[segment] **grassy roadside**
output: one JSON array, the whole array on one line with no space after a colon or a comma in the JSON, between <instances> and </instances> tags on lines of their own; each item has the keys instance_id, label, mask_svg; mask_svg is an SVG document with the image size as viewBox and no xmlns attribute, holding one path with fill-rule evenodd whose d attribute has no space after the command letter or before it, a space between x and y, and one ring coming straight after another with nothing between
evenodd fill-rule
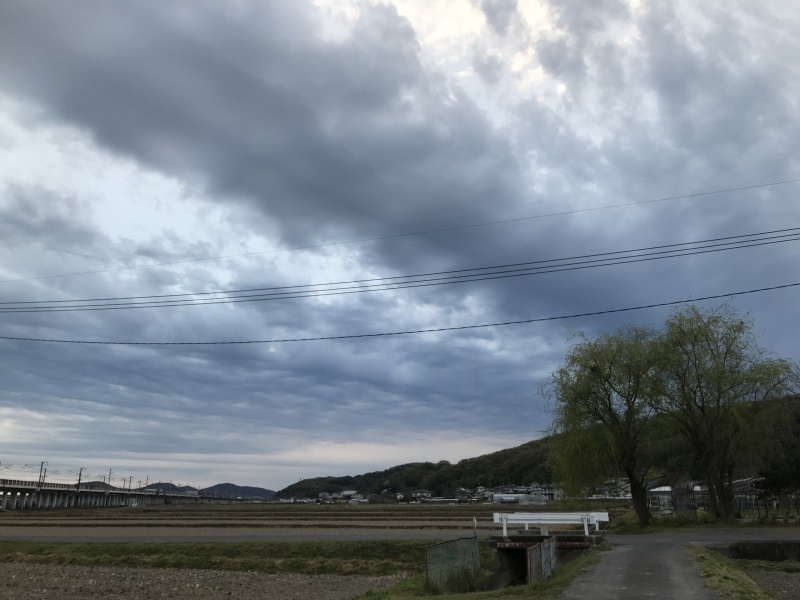
<instances>
[{"instance_id":1,"label":"grassy roadside","mask_svg":"<svg viewBox=\"0 0 800 600\"><path fill-rule=\"evenodd\" d=\"M651 521L650 525L644 528L640 527L635 512L631 510L614 519L606 528L613 534L639 534L660 533L666 531L688 528L727 529L743 529L760 528L777 529L798 528L800 522L792 522L788 524L770 521L766 522L746 522L721 520L704 513L695 514L689 513L659 517L654 517Z\"/></svg>"},{"instance_id":2,"label":"grassy roadside","mask_svg":"<svg viewBox=\"0 0 800 600\"><path fill-rule=\"evenodd\" d=\"M690 551L694 560L706 581L707 586L725 597L737 600L772 600L772 596L763 591L744 571L735 561L707 548L693 547Z\"/></svg>"}]
</instances>

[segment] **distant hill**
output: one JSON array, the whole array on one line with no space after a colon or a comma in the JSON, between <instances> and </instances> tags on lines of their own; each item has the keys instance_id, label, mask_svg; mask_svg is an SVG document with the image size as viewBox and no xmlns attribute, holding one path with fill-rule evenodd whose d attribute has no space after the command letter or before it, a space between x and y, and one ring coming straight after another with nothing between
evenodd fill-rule
<instances>
[{"instance_id":1,"label":"distant hill","mask_svg":"<svg viewBox=\"0 0 800 600\"><path fill-rule=\"evenodd\" d=\"M171 483L168 481L160 481L156 483L151 483L144 489L150 492L165 492L171 494L173 494L186 489L186 486L179 487L173 483Z\"/></svg>"},{"instance_id":2,"label":"distant hill","mask_svg":"<svg viewBox=\"0 0 800 600\"><path fill-rule=\"evenodd\" d=\"M200 491L205 495L212 495L225 498L240 498L250 500L270 500L274 497L276 492L272 490L262 488L247 486L240 486L230 483L220 483Z\"/></svg>"},{"instance_id":3,"label":"distant hill","mask_svg":"<svg viewBox=\"0 0 800 600\"><path fill-rule=\"evenodd\" d=\"M155 482L147 485L144 489L150 491L159 491L165 493L174 493L190 491L196 491L196 489L189 486L178 486L170 482Z\"/></svg>"},{"instance_id":4,"label":"distant hill","mask_svg":"<svg viewBox=\"0 0 800 600\"><path fill-rule=\"evenodd\" d=\"M96 480L98 481L84 481L80 484L82 489L105 489L109 486L103 481Z\"/></svg>"},{"instance_id":5,"label":"distant hill","mask_svg":"<svg viewBox=\"0 0 800 600\"><path fill-rule=\"evenodd\" d=\"M547 462L550 438L543 438L512 448L473 458L465 459L453 464L446 461L403 464L384 470L354 476L332 477L321 477L302 480L277 492L276 498L316 498L321 492L338 493L344 490L354 490L362 494L380 494L384 489L392 493L410 491L416 489L427 489L440 496L453 494L459 487L474 488L480 485L491 487L507 483L528 484L534 481L549 484L552 480L552 474Z\"/></svg>"},{"instance_id":6,"label":"distant hill","mask_svg":"<svg viewBox=\"0 0 800 600\"><path fill-rule=\"evenodd\" d=\"M276 493L272 490L248 486L240 486L230 483L221 483L199 490L191 486L178 486L169 482L156 482L148 485L146 489L152 491L159 491L163 493L175 493L198 492L203 495L212 496L216 496L220 498L240 498L248 500L271 500Z\"/></svg>"}]
</instances>

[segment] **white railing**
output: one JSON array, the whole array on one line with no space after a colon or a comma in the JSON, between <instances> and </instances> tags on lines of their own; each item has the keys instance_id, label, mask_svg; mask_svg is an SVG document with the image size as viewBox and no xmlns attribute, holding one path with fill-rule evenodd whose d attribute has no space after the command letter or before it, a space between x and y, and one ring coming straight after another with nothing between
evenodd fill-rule
<instances>
[{"instance_id":1,"label":"white railing","mask_svg":"<svg viewBox=\"0 0 800 600\"><path fill-rule=\"evenodd\" d=\"M564 513L542 513L494 513L494 524L502 524L504 538L507 537L507 524L524 524L526 531L532 523L540 526L542 535L548 535L550 525L582 524L584 528L584 534L589 536L589 525L594 525L595 530L600 530L600 522L609 522L608 512Z\"/></svg>"}]
</instances>

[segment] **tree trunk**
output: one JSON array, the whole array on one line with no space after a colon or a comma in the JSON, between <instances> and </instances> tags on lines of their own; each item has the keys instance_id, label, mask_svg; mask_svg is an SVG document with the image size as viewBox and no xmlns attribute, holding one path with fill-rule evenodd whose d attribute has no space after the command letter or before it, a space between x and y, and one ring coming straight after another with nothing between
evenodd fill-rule
<instances>
[{"instance_id":1,"label":"tree trunk","mask_svg":"<svg viewBox=\"0 0 800 600\"><path fill-rule=\"evenodd\" d=\"M733 468L728 468L725 473L724 482L724 494L723 492L725 519L734 519L736 515L733 482Z\"/></svg>"},{"instance_id":2,"label":"tree trunk","mask_svg":"<svg viewBox=\"0 0 800 600\"><path fill-rule=\"evenodd\" d=\"M733 500L733 494L732 485L728 485L729 476L726 469L720 469L714 481L714 486L716 490L718 506L717 516L722 519L727 520L732 519L734 515Z\"/></svg>"},{"instance_id":3,"label":"tree trunk","mask_svg":"<svg viewBox=\"0 0 800 600\"><path fill-rule=\"evenodd\" d=\"M716 485L716 479L709 471L706 479L709 495L709 513L713 514L715 518L719 518L720 516Z\"/></svg>"},{"instance_id":4,"label":"tree trunk","mask_svg":"<svg viewBox=\"0 0 800 600\"><path fill-rule=\"evenodd\" d=\"M627 474L631 489L631 493L635 510L638 518L640 527L643 528L649 525L651 518L647 494L642 481L638 478L633 470L627 470Z\"/></svg>"}]
</instances>

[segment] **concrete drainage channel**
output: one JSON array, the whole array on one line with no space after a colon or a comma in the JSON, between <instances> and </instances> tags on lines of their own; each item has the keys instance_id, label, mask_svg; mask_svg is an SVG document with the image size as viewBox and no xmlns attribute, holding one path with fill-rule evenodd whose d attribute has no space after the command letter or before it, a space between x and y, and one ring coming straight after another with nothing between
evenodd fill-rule
<instances>
[{"instance_id":1,"label":"concrete drainage channel","mask_svg":"<svg viewBox=\"0 0 800 600\"><path fill-rule=\"evenodd\" d=\"M427 590L434 593L476 591L502 588L514 584L530 584L547 579L553 574L559 561L577 551L585 551L604 539L599 535L600 524L609 521L608 512L578 512L572 513L550 512L517 512L513 513L493 513L493 523L502 525L502 536L492 536L490 544L494 552L494 567L491 577L481 573L478 542L477 537L457 539L429 547L427 553ZM583 527L583 534L549 535L549 527L560 525ZM525 529L516 535L508 535L509 525L522 525ZM528 528L532 525L539 526L540 535L532 535ZM590 535L590 526L594 529L595 535Z\"/></svg>"},{"instance_id":2,"label":"concrete drainage channel","mask_svg":"<svg viewBox=\"0 0 800 600\"><path fill-rule=\"evenodd\" d=\"M532 535L524 533L519 535L493 536L489 542L494 552L494 564L491 576L481 575L478 540L474 536L437 544L428 548L427 557L427 590L432 593L461 592L496 589L511 585L530 584L547 579L552 575L560 561L567 560L576 553L587 550L603 541L603 536L563 535Z\"/></svg>"},{"instance_id":3,"label":"concrete drainage channel","mask_svg":"<svg viewBox=\"0 0 800 600\"><path fill-rule=\"evenodd\" d=\"M772 562L778 562L790 560L795 561L800 561L800 541L743 541L730 544L725 548L714 548L731 558L739 560L760 560Z\"/></svg>"}]
</instances>

